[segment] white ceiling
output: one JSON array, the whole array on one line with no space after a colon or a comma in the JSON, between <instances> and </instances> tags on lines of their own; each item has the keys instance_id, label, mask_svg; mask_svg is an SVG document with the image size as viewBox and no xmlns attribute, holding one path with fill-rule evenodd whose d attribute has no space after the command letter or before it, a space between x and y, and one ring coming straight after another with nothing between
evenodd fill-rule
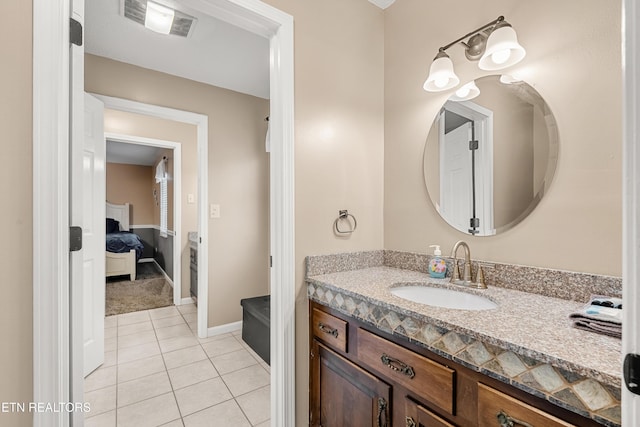
<instances>
[{"instance_id":1,"label":"white ceiling","mask_svg":"<svg viewBox=\"0 0 640 427\"><path fill-rule=\"evenodd\" d=\"M269 41L265 38L180 4L179 0L153 0L197 18L196 22L188 38L171 35L161 35L147 29L142 25L125 18L121 13L121 0L85 0L85 52L92 54L243 93L266 99L269 99ZM160 151L153 147L107 141L107 162L152 166ZM396 0L368 0L384 10Z\"/></svg>"},{"instance_id":2,"label":"white ceiling","mask_svg":"<svg viewBox=\"0 0 640 427\"><path fill-rule=\"evenodd\" d=\"M154 33L143 26L120 15L120 0L85 0L85 51L92 54L212 85L263 98L269 99L269 41L265 38L183 6L172 0L157 1L198 18L188 38ZM152 166L160 151L153 147L107 141L107 162Z\"/></svg>"},{"instance_id":3,"label":"white ceiling","mask_svg":"<svg viewBox=\"0 0 640 427\"><path fill-rule=\"evenodd\" d=\"M106 161L110 163L117 163L148 166L154 166L154 162L160 155L163 150L162 148L149 146L112 141L107 139L106 148Z\"/></svg>"},{"instance_id":4,"label":"white ceiling","mask_svg":"<svg viewBox=\"0 0 640 427\"><path fill-rule=\"evenodd\" d=\"M167 0L155 0L166 5L197 18L196 24L188 38L171 35L161 35L147 29L142 25L123 17L120 13L120 0L86 0L85 5L85 52L146 68L151 69L266 99L269 99L269 41L265 38L181 5L179 1Z\"/></svg>"}]
</instances>

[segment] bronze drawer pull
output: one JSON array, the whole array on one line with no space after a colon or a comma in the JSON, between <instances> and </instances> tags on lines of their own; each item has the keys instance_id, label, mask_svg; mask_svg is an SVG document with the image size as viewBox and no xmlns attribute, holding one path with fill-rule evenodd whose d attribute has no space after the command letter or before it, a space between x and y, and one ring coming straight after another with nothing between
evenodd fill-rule
<instances>
[{"instance_id":1,"label":"bronze drawer pull","mask_svg":"<svg viewBox=\"0 0 640 427\"><path fill-rule=\"evenodd\" d=\"M385 399L379 396L378 401L378 406L377 423L377 427L387 427L387 403ZM383 418L384 415L384 420Z\"/></svg>"},{"instance_id":2,"label":"bronze drawer pull","mask_svg":"<svg viewBox=\"0 0 640 427\"><path fill-rule=\"evenodd\" d=\"M415 378L415 373L412 367L397 359L391 357L386 354L382 354L381 359L382 363L386 366L397 372L399 372L411 378Z\"/></svg>"},{"instance_id":3,"label":"bronze drawer pull","mask_svg":"<svg viewBox=\"0 0 640 427\"><path fill-rule=\"evenodd\" d=\"M337 339L338 337L338 330L334 328L331 328L321 322L318 323L318 328L323 332L333 336L333 337Z\"/></svg>"},{"instance_id":4,"label":"bronze drawer pull","mask_svg":"<svg viewBox=\"0 0 640 427\"><path fill-rule=\"evenodd\" d=\"M406 422L406 427L417 427L417 425L413 419L413 418L408 416L405 418Z\"/></svg>"},{"instance_id":5,"label":"bronze drawer pull","mask_svg":"<svg viewBox=\"0 0 640 427\"><path fill-rule=\"evenodd\" d=\"M505 413L502 409L496 416L500 427L533 427L532 425L523 421L514 418Z\"/></svg>"}]
</instances>

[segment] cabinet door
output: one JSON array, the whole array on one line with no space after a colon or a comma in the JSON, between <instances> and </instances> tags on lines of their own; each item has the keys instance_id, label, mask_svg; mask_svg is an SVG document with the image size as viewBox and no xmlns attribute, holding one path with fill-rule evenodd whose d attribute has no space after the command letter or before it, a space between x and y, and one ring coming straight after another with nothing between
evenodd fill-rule
<instances>
[{"instance_id":1,"label":"cabinet door","mask_svg":"<svg viewBox=\"0 0 640 427\"><path fill-rule=\"evenodd\" d=\"M419 404L409 398L405 398L405 427L456 427L448 422Z\"/></svg>"},{"instance_id":2,"label":"cabinet door","mask_svg":"<svg viewBox=\"0 0 640 427\"><path fill-rule=\"evenodd\" d=\"M314 340L313 345L311 399L311 426L334 427L390 427L390 402L391 386Z\"/></svg>"}]
</instances>

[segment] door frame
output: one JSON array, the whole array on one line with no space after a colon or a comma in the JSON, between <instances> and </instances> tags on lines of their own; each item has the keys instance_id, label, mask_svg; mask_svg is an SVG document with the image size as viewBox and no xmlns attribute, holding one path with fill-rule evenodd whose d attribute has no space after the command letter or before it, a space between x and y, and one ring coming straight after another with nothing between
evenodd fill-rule
<instances>
[{"instance_id":1,"label":"door frame","mask_svg":"<svg viewBox=\"0 0 640 427\"><path fill-rule=\"evenodd\" d=\"M69 177L70 97L72 93L70 77L70 0L33 0L33 288L33 402L69 402L72 381L77 380L71 363L70 320L70 303L68 287L70 278L69 233ZM293 17L259 0L184 0L185 4L270 39L270 99L271 179L270 212L272 220L270 249L273 262L271 270L272 295L271 302L271 426L294 426L295 414L295 356L295 296L294 133L294 50ZM33 426L69 426L69 414L63 412L33 413Z\"/></svg>"},{"instance_id":2,"label":"door frame","mask_svg":"<svg viewBox=\"0 0 640 427\"><path fill-rule=\"evenodd\" d=\"M208 236L208 218L207 214L208 198L208 116L187 111L164 107L115 97L92 94L105 103L105 109L110 109L154 117L189 124L196 126L197 140L198 174L198 228L199 236ZM197 330L199 338L206 338L208 327L208 287L200 284L208 283L208 239L199 239L198 250L198 290L199 300L197 312ZM181 292L176 298L176 291L174 286L174 303L178 305L182 304ZM181 193L177 199L174 186L174 203L181 203ZM174 241L174 258L177 247ZM180 261L178 256L178 260L174 259L174 272L176 261ZM174 217L174 227L176 222Z\"/></svg>"},{"instance_id":3,"label":"door frame","mask_svg":"<svg viewBox=\"0 0 640 427\"><path fill-rule=\"evenodd\" d=\"M623 76L622 82L623 104L623 181L622 186L623 210L623 245L622 252L623 298L625 306L623 313L623 325L640 325L640 245L640 71L640 32L637 24L640 17L640 7L635 0L623 0L622 7L622 46L623 62L622 66ZM640 425L640 396L629 392L623 379L621 389L622 425ZM624 327L622 331L622 356L631 353L640 354L640 328Z\"/></svg>"},{"instance_id":4,"label":"door frame","mask_svg":"<svg viewBox=\"0 0 640 427\"><path fill-rule=\"evenodd\" d=\"M169 149L173 150L174 164L173 219L173 236L174 241L173 246L173 301L176 306L182 304L182 298L181 293L182 281L181 254L180 247L182 236L182 210L181 206L182 196L182 155L181 144L177 142L108 132L105 132L106 145L110 141ZM101 100L107 109L105 101L100 95L92 94L91 95ZM106 159L105 161L105 176L106 174Z\"/></svg>"}]
</instances>

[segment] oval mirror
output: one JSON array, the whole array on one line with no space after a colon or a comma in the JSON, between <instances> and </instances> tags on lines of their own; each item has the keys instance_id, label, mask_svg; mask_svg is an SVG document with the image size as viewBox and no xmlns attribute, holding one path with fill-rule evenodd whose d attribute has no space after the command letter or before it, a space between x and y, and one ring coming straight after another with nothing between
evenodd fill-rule
<instances>
[{"instance_id":1,"label":"oval mirror","mask_svg":"<svg viewBox=\"0 0 640 427\"><path fill-rule=\"evenodd\" d=\"M424 173L426 186L432 203L445 221L463 233L479 236L491 236L507 230L519 223L536 207L548 189L556 168L558 149L558 135L556 121L546 102L533 87L522 81L515 81L511 78L492 75L480 78L464 86L449 98L436 117L427 139L424 156ZM466 89L474 83L477 88Z\"/></svg>"}]
</instances>

